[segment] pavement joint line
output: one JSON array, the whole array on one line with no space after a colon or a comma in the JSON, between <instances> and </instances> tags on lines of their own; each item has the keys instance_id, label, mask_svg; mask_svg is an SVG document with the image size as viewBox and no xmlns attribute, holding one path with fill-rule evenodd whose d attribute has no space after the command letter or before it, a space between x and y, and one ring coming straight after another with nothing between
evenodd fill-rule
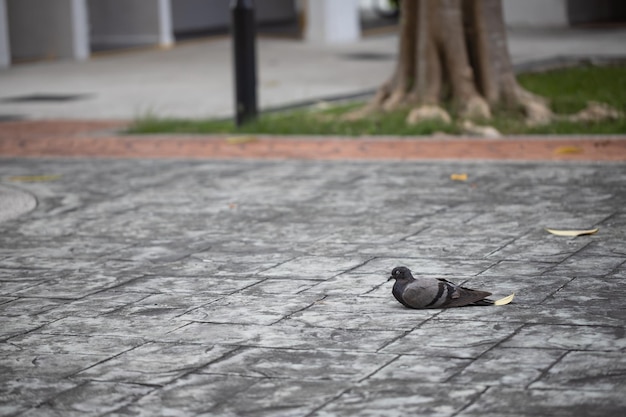
<instances>
[{"instance_id":1,"label":"pavement joint line","mask_svg":"<svg viewBox=\"0 0 626 417\"><path fill-rule=\"evenodd\" d=\"M370 378L377 373L399 359L402 355L400 354L395 354L394 357L387 362L383 364L370 373L355 382L359 384Z\"/></svg>"},{"instance_id":2,"label":"pavement joint line","mask_svg":"<svg viewBox=\"0 0 626 417\"><path fill-rule=\"evenodd\" d=\"M329 295L324 295L320 297L322 298L316 298L314 301L303 307L294 311L283 316L274 322L270 323L270 326L274 325L291 318L296 314L306 310L308 309L319 302L325 300L328 296Z\"/></svg>"},{"instance_id":3,"label":"pavement joint line","mask_svg":"<svg viewBox=\"0 0 626 417\"><path fill-rule=\"evenodd\" d=\"M478 393L466 404L458 410L457 410L451 414L451 417L455 417L474 404L492 387L488 385L486 385L483 390Z\"/></svg>"},{"instance_id":4,"label":"pavement joint line","mask_svg":"<svg viewBox=\"0 0 626 417\"><path fill-rule=\"evenodd\" d=\"M547 367L543 369L542 370L540 374L533 380L527 384L526 384L524 388L526 389L530 389L530 386L534 383L541 380L543 378L549 373L552 368L556 366L559 362L561 362L563 358L573 351L571 350L564 350L564 352L551 364Z\"/></svg>"},{"instance_id":5,"label":"pavement joint line","mask_svg":"<svg viewBox=\"0 0 626 417\"><path fill-rule=\"evenodd\" d=\"M452 374L442 382L445 383L449 383L456 377L464 371L478 360L484 356L489 352L497 348L500 348L502 344L509 340L519 333L525 324L523 323L519 323L519 327L515 328L509 335L499 340L494 344L485 350L474 357L465 365L460 369Z\"/></svg>"}]
</instances>

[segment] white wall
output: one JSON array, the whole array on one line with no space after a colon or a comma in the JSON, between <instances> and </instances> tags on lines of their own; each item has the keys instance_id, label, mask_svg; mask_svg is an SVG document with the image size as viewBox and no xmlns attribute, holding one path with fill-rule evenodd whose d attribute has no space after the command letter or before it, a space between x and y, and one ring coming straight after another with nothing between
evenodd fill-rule
<instances>
[{"instance_id":1,"label":"white wall","mask_svg":"<svg viewBox=\"0 0 626 417\"><path fill-rule=\"evenodd\" d=\"M90 33L91 44L111 46L127 46L151 44L172 44L170 9L170 0L88 0Z\"/></svg>"},{"instance_id":2,"label":"white wall","mask_svg":"<svg viewBox=\"0 0 626 417\"><path fill-rule=\"evenodd\" d=\"M306 7L306 30L305 37L307 41L315 43L325 43L330 44L335 43L352 42L358 40L360 36L359 0L308 0Z\"/></svg>"},{"instance_id":3,"label":"white wall","mask_svg":"<svg viewBox=\"0 0 626 417\"><path fill-rule=\"evenodd\" d=\"M503 0L503 6L506 24L510 27L561 27L568 26L569 22L567 6L567 0Z\"/></svg>"},{"instance_id":4,"label":"white wall","mask_svg":"<svg viewBox=\"0 0 626 417\"><path fill-rule=\"evenodd\" d=\"M172 7L172 14L174 31L178 32L208 30L209 29L222 28L228 25L230 20L230 15L229 0L173 0Z\"/></svg>"},{"instance_id":5,"label":"white wall","mask_svg":"<svg viewBox=\"0 0 626 417\"><path fill-rule=\"evenodd\" d=\"M9 35L8 22L6 10L6 0L0 0L0 68L5 68L10 66L11 60L11 56L9 42Z\"/></svg>"},{"instance_id":6,"label":"white wall","mask_svg":"<svg viewBox=\"0 0 626 417\"><path fill-rule=\"evenodd\" d=\"M25 60L47 58L64 58L85 59L88 55L86 16L86 11L84 0L6 0L8 28L11 57L15 60Z\"/></svg>"},{"instance_id":7,"label":"white wall","mask_svg":"<svg viewBox=\"0 0 626 417\"><path fill-rule=\"evenodd\" d=\"M255 13L257 21L261 23L280 21L283 21L296 18L297 9L294 0L255 0Z\"/></svg>"},{"instance_id":8,"label":"white wall","mask_svg":"<svg viewBox=\"0 0 626 417\"><path fill-rule=\"evenodd\" d=\"M230 0L172 0L172 11L174 32L196 31L216 29L223 29L229 27L231 18ZM295 0L255 0L255 17L257 22L262 23L283 21L296 18Z\"/></svg>"}]
</instances>

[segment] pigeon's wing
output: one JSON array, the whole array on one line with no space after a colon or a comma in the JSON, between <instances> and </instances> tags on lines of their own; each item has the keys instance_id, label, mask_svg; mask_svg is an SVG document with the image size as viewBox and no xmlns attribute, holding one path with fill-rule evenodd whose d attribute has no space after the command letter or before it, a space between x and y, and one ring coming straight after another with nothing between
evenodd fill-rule
<instances>
[{"instance_id":1,"label":"pigeon's wing","mask_svg":"<svg viewBox=\"0 0 626 417\"><path fill-rule=\"evenodd\" d=\"M445 298L445 284L436 280L422 280L418 279L408 284L402 293L402 298L406 304L413 308L436 308Z\"/></svg>"},{"instance_id":2,"label":"pigeon's wing","mask_svg":"<svg viewBox=\"0 0 626 417\"><path fill-rule=\"evenodd\" d=\"M464 306L480 302L491 295L492 293L484 291L471 289L462 287L454 286L449 283L445 284L448 288L446 300L440 306L441 308L458 307ZM489 302L485 304L493 304Z\"/></svg>"}]
</instances>

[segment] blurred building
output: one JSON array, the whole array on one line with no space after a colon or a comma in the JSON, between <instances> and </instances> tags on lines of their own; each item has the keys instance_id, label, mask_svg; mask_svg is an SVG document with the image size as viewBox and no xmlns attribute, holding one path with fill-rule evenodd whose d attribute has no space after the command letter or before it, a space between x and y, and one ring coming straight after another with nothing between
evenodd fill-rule
<instances>
[{"instance_id":1,"label":"blurred building","mask_svg":"<svg viewBox=\"0 0 626 417\"><path fill-rule=\"evenodd\" d=\"M178 40L215 33L226 33L230 19L229 0L0 0L0 68L19 62L46 59L88 59L93 52L146 45L172 46ZM354 41L360 37L363 17L373 10L378 11L388 6L388 0L255 0L257 23L263 30L277 32L276 25L299 34L309 42L332 43ZM506 20L509 26L558 27L616 21L626 21L626 1L619 0L503 0Z\"/></svg>"}]
</instances>

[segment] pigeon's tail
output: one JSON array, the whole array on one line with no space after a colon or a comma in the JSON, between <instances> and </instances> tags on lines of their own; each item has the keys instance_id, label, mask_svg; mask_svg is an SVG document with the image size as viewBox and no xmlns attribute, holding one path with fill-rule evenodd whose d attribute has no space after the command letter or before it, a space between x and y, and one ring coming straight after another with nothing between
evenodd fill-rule
<instances>
[{"instance_id":1,"label":"pigeon's tail","mask_svg":"<svg viewBox=\"0 0 626 417\"><path fill-rule=\"evenodd\" d=\"M495 304L495 301L487 298L484 299L480 300L479 300L471 304L471 305L476 306L491 306Z\"/></svg>"}]
</instances>

